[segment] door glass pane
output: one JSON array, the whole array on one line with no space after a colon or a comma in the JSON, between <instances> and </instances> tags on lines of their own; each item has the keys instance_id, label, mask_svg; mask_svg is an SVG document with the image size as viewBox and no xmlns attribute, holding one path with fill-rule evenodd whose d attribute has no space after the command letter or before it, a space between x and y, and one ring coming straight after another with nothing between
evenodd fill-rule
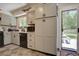
<instances>
[{"instance_id":1,"label":"door glass pane","mask_svg":"<svg viewBox=\"0 0 79 59\"><path fill-rule=\"evenodd\" d=\"M72 50L76 50L77 48L77 10L71 10L67 11L64 11L62 14L62 30L63 28L62 35L62 48L65 49Z\"/></svg>"}]
</instances>

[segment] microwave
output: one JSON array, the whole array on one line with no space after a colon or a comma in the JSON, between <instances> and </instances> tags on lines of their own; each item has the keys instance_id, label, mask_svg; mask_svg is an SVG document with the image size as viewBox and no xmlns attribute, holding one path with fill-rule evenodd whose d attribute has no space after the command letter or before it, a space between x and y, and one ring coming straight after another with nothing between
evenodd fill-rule
<instances>
[{"instance_id":1,"label":"microwave","mask_svg":"<svg viewBox=\"0 0 79 59\"><path fill-rule=\"evenodd\" d=\"M29 26L27 28L27 32L35 32L35 24L29 24Z\"/></svg>"}]
</instances>

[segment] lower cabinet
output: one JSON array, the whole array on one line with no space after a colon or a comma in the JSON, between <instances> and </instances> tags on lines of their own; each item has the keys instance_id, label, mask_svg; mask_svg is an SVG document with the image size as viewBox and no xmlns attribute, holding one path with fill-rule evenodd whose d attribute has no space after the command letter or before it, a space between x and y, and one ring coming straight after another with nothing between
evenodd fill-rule
<instances>
[{"instance_id":1,"label":"lower cabinet","mask_svg":"<svg viewBox=\"0 0 79 59\"><path fill-rule=\"evenodd\" d=\"M28 33L27 36L28 41L27 39L28 43L28 48L32 49L43 52L56 55L56 37L52 35L53 36L46 36L36 35L33 33Z\"/></svg>"},{"instance_id":2,"label":"lower cabinet","mask_svg":"<svg viewBox=\"0 0 79 59\"><path fill-rule=\"evenodd\" d=\"M28 43L28 48L35 49L35 36L34 32L29 33L27 34L27 38L28 40L27 39Z\"/></svg>"},{"instance_id":3,"label":"lower cabinet","mask_svg":"<svg viewBox=\"0 0 79 59\"><path fill-rule=\"evenodd\" d=\"M7 45L5 44L10 44L11 42L11 32L5 32L4 30L4 44Z\"/></svg>"},{"instance_id":4,"label":"lower cabinet","mask_svg":"<svg viewBox=\"0 0 79 59\"><path fill-rule=\"evenodd\" d=\"M44 42L43 40L43 47L44 45L43 49L44 47L44 52L52 54L55 54L56 56L56 38L55 38L52 36L47 36L49 37L45 37L43 38Z\"/></svg>"},{"instance_id":5,"label":"lower cabinet","mask_svg":"<svg viewBox=\"0 0 79 59\"><path fill-rule=\"evenodd\" d=\"M27 33L20 33L20 47L27 48Z\"/></svg>"},{"instance_id":6,"label":"lower cabinet","mask_svg":"<svg viewBox=\"0 0 79 59\"><path fill-rule=\"evenodd\" d=\"M44 47L43 44L44 46L44 41L42 37L40 36L36 36L35 39L36 44L35 47L36 50L44 52L42 51L44 51Z\"/></svg>"},{"instance_id":7,"label":"lower cabinet","mask_svg":"<svg viewBox=\"0 0 79 59\"><path fill-rule=\"evenodd\" d=\"M15 44L20 45L19 37L19 33L14 31L13 33L12 31L12 43Z\"/></svg>"},{"instance_id":8,"label":"lower cabinet","mask_svg":"<svg viewBox=\"0 0 79 59\"><path fill-rule=\"evenodd\" d=\"M36 36L35 40L36 44L35 45L35 49L39 51L51 54L55 54L56 56L56 41L55 43L56 39L57 38L53 38L52 36L45 37L47 36Z\"/></svg>"}]
</instances>

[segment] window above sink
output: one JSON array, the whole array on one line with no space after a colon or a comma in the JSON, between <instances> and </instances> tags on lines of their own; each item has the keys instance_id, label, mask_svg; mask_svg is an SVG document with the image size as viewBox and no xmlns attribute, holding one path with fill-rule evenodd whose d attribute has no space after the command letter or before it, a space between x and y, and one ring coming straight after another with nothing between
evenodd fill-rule
<instances>
[{"instance_id":1,"label":"window above sink","mask_svg":"<svg viewBox=\"0 0 79 59\"><path fill-rule=\"evenodd\" d=\"M18 27L22 28L26 28L27 26L27 19L26 15L21 16L17 17L17 23Z\"/></svg>"}]
</instances>

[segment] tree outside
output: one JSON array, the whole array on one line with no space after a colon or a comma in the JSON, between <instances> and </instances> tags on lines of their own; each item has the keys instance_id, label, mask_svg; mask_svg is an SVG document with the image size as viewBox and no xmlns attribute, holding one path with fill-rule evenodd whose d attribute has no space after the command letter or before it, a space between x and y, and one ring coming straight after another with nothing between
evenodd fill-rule
<instances>
[{"instance_id":1,"label":"tree outside","mask_svg":"<svg viewBox=\"0 0 79 59\"><path fill-rule=\"evenodd\" d=\"M62 17L63 15L63 33L72 39L77 39L77 28L76 30L77 24L77 11L75 10L69 10L71 11L67 11L63 12Z\"/></svg>"}]
</instances>

